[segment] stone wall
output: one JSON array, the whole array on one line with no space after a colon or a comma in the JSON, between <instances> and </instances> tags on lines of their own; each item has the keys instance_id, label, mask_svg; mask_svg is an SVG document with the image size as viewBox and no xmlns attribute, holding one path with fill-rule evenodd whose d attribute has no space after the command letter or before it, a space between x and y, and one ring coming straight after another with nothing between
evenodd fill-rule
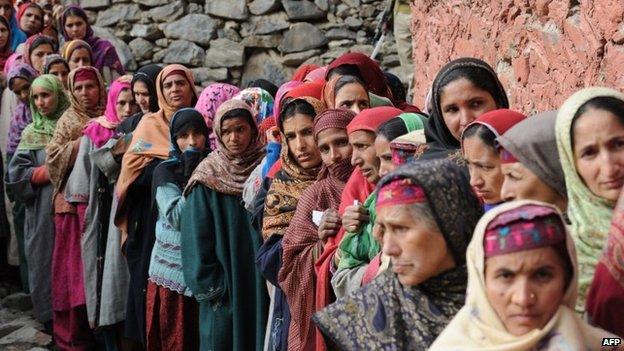
<instances>
[{"instance_id":1,"label":"stone wall","mask_svg":"<svg viewBox=\"0 0 624 351\"><path fill-rule=\"evenodd\" d=\"M148 63L180 63L193 68L197 82L204 86L215 81L225 81L244 85L255 78L266 78L280 84L288 79L296 67L305 62L325 64L347 51L372 52L373 48L370 42L379 16L385 4L382 0L207 0L80 0L80 5L87 10L96 34L112 41L116 47L127 69L131 71ZM393 38L390 37L379 56L385 68L396 68L399 64Z\"/></svg>"},{"instance_id":2,"label":"stone wall","mask_svg":"<svg viewBox=\"0 0 624 351\"><path fill-rule=\"evenodd\" d=\"M475 56L486 60L497 70L510 97L512 106L528 113L535 111L556 108L573 92L584 86L601 85L624 90L624 0L419 0L412 2L412 27L414 50L415 77L421 82L415 85L415 101L421 106L430 84L441 66L452 59L463 56Z\"/></svg>"}]
</instances>

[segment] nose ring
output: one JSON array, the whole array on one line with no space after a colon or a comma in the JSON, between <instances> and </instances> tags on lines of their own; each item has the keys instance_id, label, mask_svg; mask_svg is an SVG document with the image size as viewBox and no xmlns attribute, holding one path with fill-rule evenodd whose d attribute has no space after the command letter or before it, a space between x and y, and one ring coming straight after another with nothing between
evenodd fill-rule
<instances>
[{"instance_id":1,"label":"nose ring","mask_svg":"<svg viewBox=\"0 0 624 351\"><path fill-rule=\"evenodd\" d=\"M530 296L531 299L535 299L536 295L533 293L531 293Z\"/></svg>"}]
</instances>

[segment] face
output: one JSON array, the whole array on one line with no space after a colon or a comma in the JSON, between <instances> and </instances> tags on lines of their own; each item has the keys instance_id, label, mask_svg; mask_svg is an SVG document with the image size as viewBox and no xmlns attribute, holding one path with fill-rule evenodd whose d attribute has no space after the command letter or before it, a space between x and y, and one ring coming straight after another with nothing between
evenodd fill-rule
<instances>
[{"instance_id":1,"label":"face","mask_svg":"<svg viewBox=\"0 0 624 351\"><path fill-rule=\"evenodd\" d=\"M321 157L313 135L314 126L312 117L307 115L297 113L283 122L284 136L287 143L290 155L303 169L310 169L316 167L321 163Z\"/></svg>"},{"instance_id":2,"label":"face","mask_svg":"<svg viewBox=\"0 0 624 351\"><path fill-rule=\"evenodd\" d=\"M205 135L192 129L182 133L177 136L176 141L178 146L183 152L187 150L188 147L193 147L201 152L205 151L206 145L206 139Z\"/></svg>"},{"instance_id":3,"label":"face","mask_svg":"<svg viewBox=\"0 0 624 351\"><path fill-rule=\"evenodd\" d=\"M508 332L516 336L524 335L534 329L543 328L557 311L565 294L566 276L564 262L552 247L544 247L536 249L523 251L486 258L485 267L485 276L486 294L490 303Z\"/></svg>"},{"instance_id":4,"label":"face","mask_svg":"<svg viewBox=\"0 0 624 351\"><path fill-rule=\"evenodd\" d=\"M29 96L30 92L30 86L31 84L26 79L17 77L19 78L13 78L11 87L13 92L16 94L20 101L25 102L23 103L28 103Z\"/></svg>"},{"instance_id":5,"label":"face","mask_svg":"<svg viewBox=\"0 0 624 351\"><path fill-rule=\"evenodd\" d=\"M359 84L355 83L351 83L343 86L336 94L335 99L335 104L336 108L341 109L350 110L356 113L356 114L370 107L369 99L368 94L364 87Z\"/></svg>"},{"instance_id":6,"label":"face","mask_svg":"<svg viewBox=\"0 0 624 351\"><path fill-rule=\"evenodd\" d=\"M43 12L39 8L33 7L29 7L24 13L20 20L20 28L25 32L29 34L34 34L40 32L42 28L43 24Z\"/></svg>"},{"instance_id":7,"label":"face","mask_svg":"<svg viewBox=\"0 0 624 351\"><path fill-rule=\"evenodd\" d=\"M178 74L174 74L165 78L163 82L163 94L168 104L176 108L191 107L192 101L192 88L185 76Z\"/></svg>"},{"instance_id":8,"label":"face","mask_svg":"<svg viewBox=\"0 0 624 351\"><path fill-rule=\"evenodd\" d=\"M91 57L88 49L83 47L75 49L70 56L68 64L69 64L70 70L73 70L80 67L91 66L92 62L91 61Z\"/></svg>"},{"instance_id":9,"label":"face","mask_svg":"<svg viewBox=\"0 0 624 351\"><path fill-rule=\"evenodd\" d=\"M7 21L10 21L13 9L12 4L10 0L0 0L0 16L4 17Z\"/></svg>"},{"instance_id":10,"label":"face","mask_svg":"<svg viewBox=\"0 0 624 351\"><path fill-rule=\"evenodd\" d=\"M495 204L501 202L500 191L501 187L504 180L504 176L501 171L500 164L500 158L493 148L485 144L480 137L475 135L464 139L463 146L464 158L467 162L470 175L470 183L477 195L487 204Z\"/></svg>"},{"instance_id":11,"label":"face","mask_svg":"<svg viewBox=\"0 0 624 351\"><path fill-rule=\"evenodd\" d=\"M529 169L519 162L501 164L501 172L503 173L504 179L501 189L501 197L504 201L523 200L536 200L552 204L558 206L560 210L566 211L566 199L561 196L552 188L545 183Z\"/></svg>"},{"instance_id":12,"label":"face","mask_svg":"<svg viewBox=\"0 0 624 351\"><path fill-rule=\"evenodd\" d=\"M54 110L56 106L56 98L54 93L42 87L34 87L32 90L32 98L36 107L42 115L47 116L51 114Z\"/></svg>"},{"instance_id":13,"label":"face","mask_svg":"<svg viewBox=\"0 0 624 351\"><path fill-rule=\"evenodd\" d=\"M9 37L9 29L3 24L0 23L0 48L4 48L8 41Z\"/></svg>"},{"instance_id":14,"label":"face","mask_svg":"<svg viewBox=\"0 0 624 351\"><path fill-rule=\"evenodd\" d=\"M481 115L497 108L496 104L492 96L486 91L479 89L469 80L465 78L460 78L446 85L442 90L440 97L440 105L444 121L451 134L459 141L462 133L466 126L472 122Z\"/></svg>"},{"instance_id":15,"label":"face","mask_svg":"<svg viewBox=\"0 0 624 351\"><path fill-rule=\"evenodd\" d=\"M47 44L42 44L35 48L32 52L30 56L30 60L32 65L38 72L42 72L44 63L46 56L53 53L53 49L51 45Z\"/></svg>"},{"instance_id":16,"label":"face","mask_svg":"<svg viewBox=\"0 0 624 351\"><path fill-rule=\"evenodd\" d=\"M52 24L53 16L53 11L50 9L45 9L44 7L44 12L43 27L45 28L51 25Z\"/></svg>"},{"instance_id":17,"label":"face","mask_svg":"<svg viewBox=\"0 0 624 351\"><path fill-rule=\"evenodd\" d=\"M393 171L397 167L392 161L392 153L390 147L390 143L385 137L381 135L377 135L374 146L376 156L379 160L379 179L383 178L384 176Z\"/></svg>"},{"instance_id":18,"label":"face","mask_svg":"<svg viewBox=\"0 0 624 351\"><path fill-rule=\"evenodd\" d=\"M55 75L56 76L60 79L63 84L63 85L67 90L67 86L68 76L69 72L66 65L62 63L54 63L56 64L52 64L49 68L49 74Z\"/></svg>"},{"instance_id":19,"label":"face","mask_svg":"<svg viewBox=\"0 0 624 351\"><path fill-rule=\"evenodd\" d=\"M317 138L317 143L323 164L326 166L330 166L345 159L350 159L352 154L352 147L350 143L345 129L333 128L328 128L318 133Z\"/></svg>"},{"instance_id":20,"label":"face","mask_svg":"<svg viewBox=\"0 0 624 351\"><path fill-rule=\"evenodd\" d=\"M89 109L95 108L99 102L99 93L100 95L99 87L96 81L92 80L86 80L75 83L73 93L79 102L84 108Z\"/></svg>"},{"instance_id":21,"label":"face","mask_svg":"<svg viewBox=\"0 0 624 351\"><path fill-rule=\"evenodd\" d=\"M617 116L605 110L590 108L575 121L573 130L574 146L573 150L578 174L593 194L609 201L616 202L624 184L624 128Z\"/></svg>"},{"instance_id":22,"label":"face","mask_svg":"<svg viewBox=\"0 0 624 351\"><path fill-rule=\"evenodd\" d=\"M376 137L376 134L368 131L360 130L354 132L349 135L349 143L353 146L353 151L351 161L352 165L359 167L365 178L372 184L376 184L379 179L379 160L376 155L376 151L374 145Z\"/></svg>"},{"instance_id":23,"label":"face","mask_svg":"<svg viewBox=\"0 0 624 351\"><path fill-rule=\"evenodd\" d=\"M133 98L132 93L129 89L122 90L118 96L116 104L116 112L119 119L123 121L123 120L137 112L138 110Z\"/></svg>"},{"instance_id":24,"label":"face","mask_svg":"<svg viewBox=\"0 0 624 351\"><path fill-rule=\"evenodd\" d=\"M252 130L247 120L243 117L232 117L234 118L229 118L222 122L221 131L221 139L228 151L237 156L243 154L247 149L251 141L252 135Z\"/></svg>"},{"instance_id":25,"label":"face","mask_svg":"<svg viewBox=\"0 0 624 351\"><path fill-rule=\"evenodd\" d=\"M144 82L136 81L133 86L134 97L137 104L140 108L143 113L147 113L150 112L150 96L149 92L148 87Z\"/></svg>"},{"instance_id":26,"label":"face","mask_svg":"<svg viewBox=\"0 0 624 351\"><path fill-rule=\"evenodd\" d=\"M68 16L65 23L64 29L67 34L71 40L76 39L83 39L86 35L87 29L87 25L85 21L81 18L77 16Z\"/></svg>"},{"instance_id":27,"label":"face","mask_svg":"<svg viewBox=\"0 0 624 351\"><path fill-rule=\"evenodd\" d=\"M390 257L393 271L397 274L399 281L405 286L413 286L421 283L455 266L452 256L441 234L437 228L433 228L425 222L415 217L409 205L397 205L395 206L383 206L377 209L377 224L383 239L383 253Z\"/></svg>"}]
</instances>

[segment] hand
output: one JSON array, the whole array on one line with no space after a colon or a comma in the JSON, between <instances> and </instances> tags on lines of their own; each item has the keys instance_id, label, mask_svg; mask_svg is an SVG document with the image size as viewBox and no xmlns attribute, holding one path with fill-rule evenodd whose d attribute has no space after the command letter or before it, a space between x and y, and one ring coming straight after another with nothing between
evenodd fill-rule
<instances>
[{"instance_id":1,"label":"hand","mask_svg":"<svg viewBox=\"0 0 624 351\"><path fill-rule=\"evenodd\" d=\"M272 127L266 131L266 134L267 142L273 142L279 144L281 143L280 138L280 133L278 128L276 127Z\"/></svg>"},{"instance_id":2,"label":"hand","mask_svg":"<svg viewBox=\"0 0 624 351\"><path fill-rule=\"evenodd\" d=\"M338 211L334 209L327 209L323 214L318 230L319 239L324 240L329 237L336 235L341 226L341 220Z\"/></svg>"},{"instance_id":3,"label":"hand","mask_svg":"<svg viewBox=\"0 0 624 351\"><path fill-rule=\"evenodd\" d=\"M346 208L343 215L342 222L343 226L347 232L355 232L359 229L362 224L367 223L370 219L367 209L360 205L351 205Z\"/></svg>"}]
</instances>

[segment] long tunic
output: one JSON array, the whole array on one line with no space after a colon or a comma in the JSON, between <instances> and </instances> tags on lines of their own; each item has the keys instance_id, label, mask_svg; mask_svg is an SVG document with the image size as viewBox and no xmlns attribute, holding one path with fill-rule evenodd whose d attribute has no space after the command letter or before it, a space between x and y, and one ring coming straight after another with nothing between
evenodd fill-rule
<instances>
[{"instance_id":1,"label":"long tunic","mask_svg":"<svg viewBox=\"0 0 624 351\"><path fill-rule=\"evenodd\" d=\"M253 227L250 217L241 203L241 197L222 194L201 185L196 185L188 196L181 220L183 273L187 284L200 304L200 324L201 350L262 350L268 306L268 299L265 283L254 264L254 260L261 243L261 236Z\"/></svg>"},{"instance_id":2,"label":"long tunic","mask_svg":"<svg viewBox=\"0 0 624 351\"><path fill-rule=\"evenodd\" d=\"M35 315L40 322L49 322L52 318L51 291L51 266L55 235L53 221L52 195L53 189L51 183L42 186L34 187L30 181L33 171L37 167L45 164L46 153L44 149L39 150L18 150L14 155L9 165L6 182L7 188L17 199L26 205L26 213L24 227L25 250L28 266L29 282Z\"/></svg>"}]
</instances>

